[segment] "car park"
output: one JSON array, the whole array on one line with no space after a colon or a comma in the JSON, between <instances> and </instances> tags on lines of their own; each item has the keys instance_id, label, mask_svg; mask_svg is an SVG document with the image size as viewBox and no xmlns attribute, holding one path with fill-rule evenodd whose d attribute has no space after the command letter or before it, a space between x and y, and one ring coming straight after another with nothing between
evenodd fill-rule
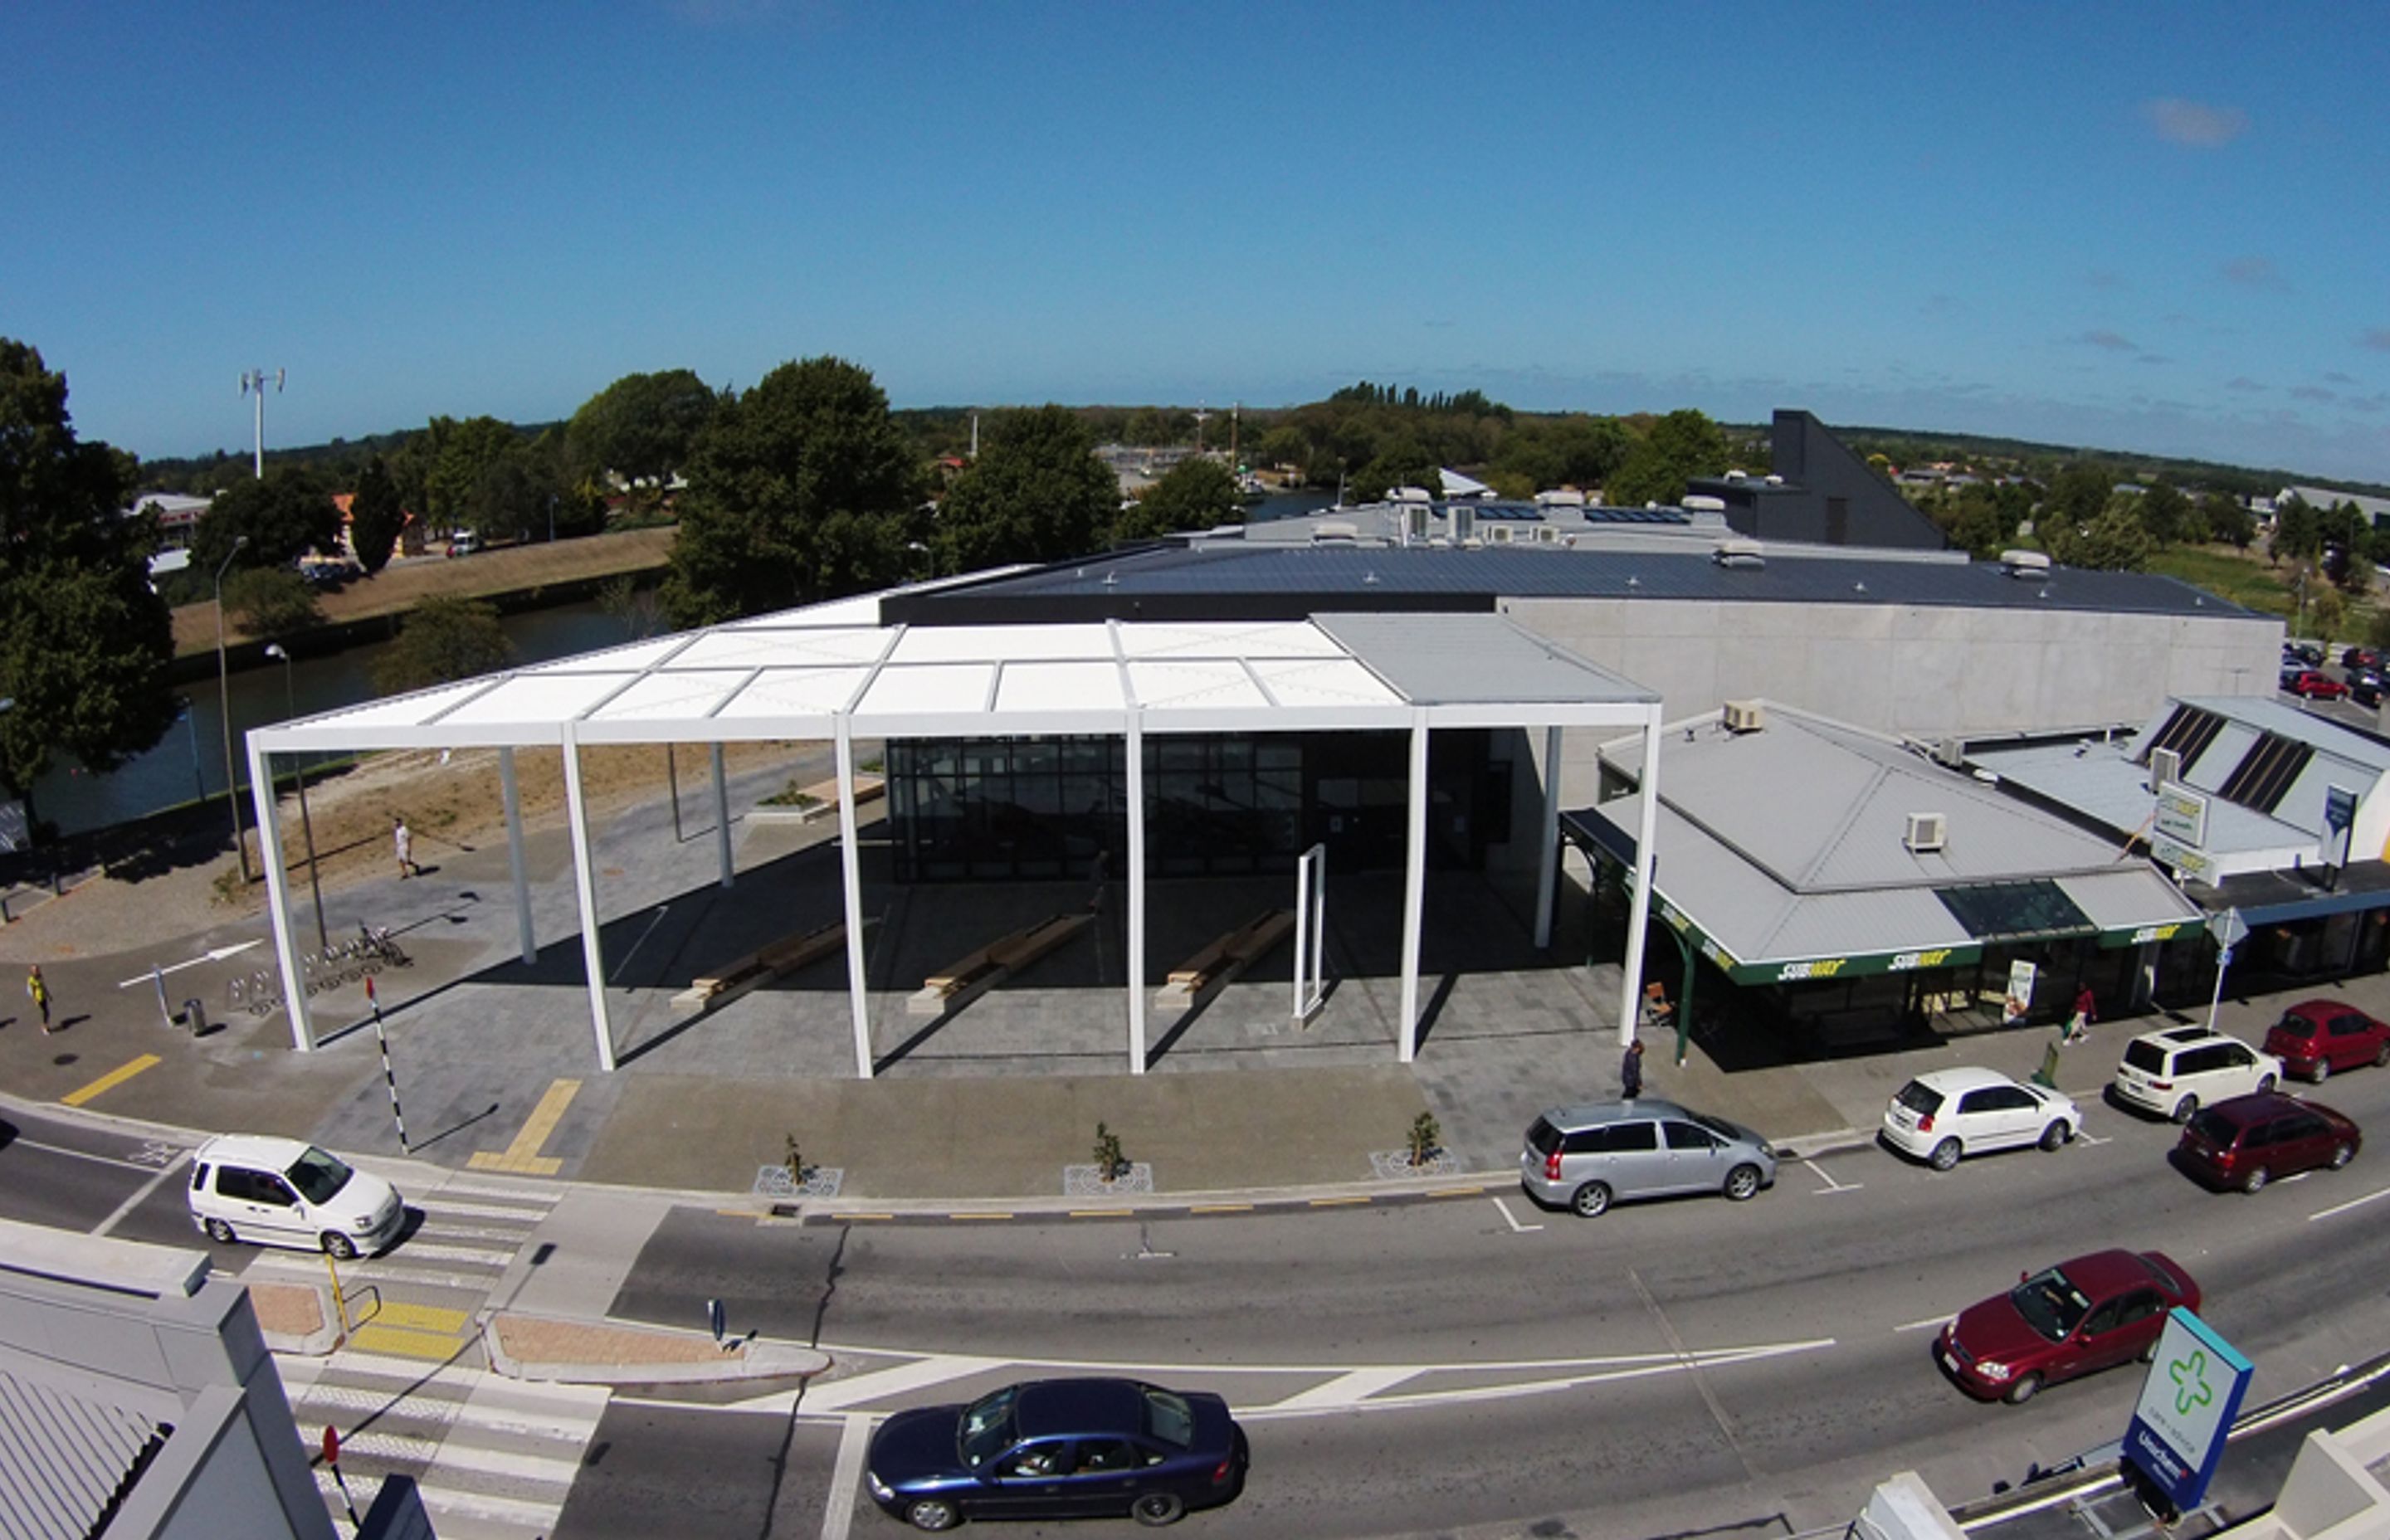
<instances>
[{"instance_id":1,"label":"car park","mask_svg":"<svg viewBox=\"0 0 2390 1540\"><path fill-rule=\"evenodd\" d=\"M1550 1109L1528 1128L1521 1159L1521 1179L1526 1193L1541 1203L1570 1206L1581 1217L1598 1217L1615 1200L1662 1196L1719 1193L1735 1201L1749 1199L1774 1182L1780 1155L1764 1137L1737 1124L1657 1098L1638 1098Z\"/></svg>"},{"instance_id":2,"label":"car park","mask_svg":"<svg viewBox=\"0 0 2390 1540\"><path fill-rule=\"evenodd\" d=\"M1963 1156L1998 1149L2036 1146L2052 1151L2071 1140L2081 1128L2081 1113L2074 1100L2052 1089L2021 1084L1988 1069L1966 1068L1928 1072L1911 1080L1892 1098L1883 1116L1881 1137L1895 1149L1947 1172Z\"/></svg>"},{"instance_id":3,"label":"car park","mask_svg":"<svg viewBox=\"0 0 2390 1540\"><path fill-rule=\"evenodd\" d=\"M2319 1084L2333 1072L2368 1065L2390 1065L2390 1025L2332 998L2315 998L2291 1006L2266 1034L2264 1050L2281 1059L2286 1072Z\"/></svg>"},{"instance_id":4,"label":"car park","mask_svg":"<svg viewBox=\"0 0 2390 1540\"><path fill-rule=\"evenodd\" d=\"M2340 660L2343 668L2352 670L2373 670L2381 665L2381 655L2374 649L2359 646L2353 646L2345 649Z\"/></svg>"},{"instance_id":5,"label":"car park","mask_svg":"<svg viewBox=\"0 0 2390 1540\"><path fill-rule=\"evenodd\" d=\"M2182 1026L2142 1034L2127 1043L2111 1084L2117 1101L2184 1123L2204 1104L2274 1088L2283 1074L2281 1060L2203 1026Z\"/></svg>"},{"instance_id":6,"label":"car park","mask_svg":"<svg viewBox=\"0 0 2390 1540\"><path fill-rule=\"evenodd\" d=\"M405 1203L391 1183L353 1168L328 1152L300 1140L263 1136L220 1136L207 1140L194 1155L186 1200L195 1225L220 1245L238 1241L319 1250L341 1260L380 1251L396 1238L405 1220Z\"/></svg>"},{"instance_id":7,"label":"car park","mask_svg":"<svg viewBox=\"0 0 2390 1540\"><path fill-rule=\"evenodd\" d=\"M2165 1254L2116 1249L2081 1256L2024 1277L2015 1288L1964 1309L1935 1336L1935 1360L1962 1388L1974 1396L2023 1405L2047 1385L2152 1355L2169 1312L2177 1306L2196 1311L2203 1295L2184 1268Z\"/></svg>"},{"instance_id":8,"label":"car park","mask_svg":"<svg viewBox=\"0 0 2390 1540\"><path fill-rule=\"evenodd\" d=\"M2255 1193L2276 1179L2319 1169L2339 1170L2348 1164L2361 1148L2361 1132L2354 1122L2334 1110L2274 1092L2229 1099L2205 1108L2190 1121L2173 1155L2176 1165L2207 1186Z\"/></svg>"},{"instance_id":9,"label":"car park","mask_svg":"<svg viewBox=\"0 0 2390 1540\"><path fill-rule=\"evenodd\" d=\"M867 1486L882 1509L925 1531L944 1531L968 1519L1129 1516L1149 1526L1171 1523L1188 1511L1228 1502L1240 1492L1250 1457L1247 1442L1222 1398L1209 1392L1175 1392L1127 1379L1070 1379L1006 1385L971 1403L907 1410L892 1415L872 1433L866 1457Z\"/></svg>"},{"instance_id":10,"label":"car park","mask_svg":"<svg viewBox=\"0 0 2390 1540\"><path fill-rule=\"evenodd\" d=\"M2309 699L2342 699L2348 694L2347 687L2319 671L2310 668L2284 669L2281 676L2280 687L2285 692Z\"/></svg>"}]
</instances>

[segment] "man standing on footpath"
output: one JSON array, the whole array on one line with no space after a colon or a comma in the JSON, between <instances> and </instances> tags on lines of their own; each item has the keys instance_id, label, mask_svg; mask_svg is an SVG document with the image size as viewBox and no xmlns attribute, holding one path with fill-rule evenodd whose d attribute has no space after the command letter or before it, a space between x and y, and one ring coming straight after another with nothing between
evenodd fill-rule
<instances>
[{"instance_id":1,"label":"man standing on footpath","mask_svg":"<svg viewBox=\"0 0 2390 1540\"><path fill-rule=\"evenodd\" d=\"M404 879L414 875L419 875L420 869L411 857L411 834L401 815L393 818L393 841L400 877Z\"/></svg>"},{"instance_id":2,"label":"man standing on footpath","mask_svg":"<svg viewBox=\"0 0 2390 1540\"><path fill-rule=\"evenodd\" d=\"M1642 1065L1644 1046L1638 1036L1626 1046L1623 1055L1621 1072L1623 1086L1622 1098L1631 1100L1639 1097L1642 1090Z\"/></svg>"}]
</instances>

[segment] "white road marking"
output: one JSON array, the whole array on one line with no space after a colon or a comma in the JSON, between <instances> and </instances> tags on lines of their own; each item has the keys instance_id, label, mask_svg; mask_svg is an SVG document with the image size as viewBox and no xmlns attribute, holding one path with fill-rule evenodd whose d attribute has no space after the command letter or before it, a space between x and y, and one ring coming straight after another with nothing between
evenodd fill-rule
<instances>
[{"instance_id":1,"label":"white road marking","mask_svg":"<svg viewBox=\"0 0 2390 1540\"><path fill-rule=\"evenodd\" d=\"M1272 1404L1268 1409L1280 1414L1296 1413L1324 1408L1341 1408L1354 1405L1416 1377L1417 1371L1407 1367L1395 1366L1350 1370Z\"/></svg>"},{"instance_id":2,"label":"white road marking","mask_svg":"<svg viewBox=\"0 0 2390 1540\"><path fill-rule=\"evenodd\" d=\"M27 1138L20 1137L13 1142L15 1146L150 1174L157 1169L154 1162L138 1159L123 1159Z\"/></svg>"},{"instance_id":3,"label":"white road marking","mask_svg":"<svg viewBox=\"0 0 2390 1540\"><path fill-rule=\"evenodd\" d=\"M125 1200L90 1232L94 1237L105 1237L137 1206L144 1201L177 1170L187 1152L177 1153L173 1161L158 1169L153 1176Z\"/></svg>"},{"instance_id":4,"label":"white road marking","mask_svg":"<svg viewBox=\"0 0 2390 1540\"><path fill-rule=\"evenodd\" d=\"M809 1385L803 1398L807 1414L842 1412L867 1402L961 1379L1003 1367L1005 1360L961 1355L933 1355L843 1380Z\"/></svg>"},{"instance_id":5,"label":"white road marking","mask_svg":"<svg viewBox=\"0 0 2390 1540\"><path fill-rule=\"evenodd\" d=\"M2114 1142L2112 1137L2096 1136L2079 1129L2072 1142L2089 1147L2096 1147Z\"/></svg>"},{"instance_id":6,"label":"white road marking","mask_svg":"<svg viewBox=\"0 0 2390 1540\"><path fill-rule=\"evenodd\" d=\"M828 1495L828 1503L820 1534L821 1540L847 1540L867 1452L869 1433L875 1419L867 1414L846 1413Z\"/></svg>"},{"instance_id":7,"label":"white road marking","mask_svg":"<svg viewBox=\"0 0 2390 1540\"><path fill-rule=\"evenodd\" d=\"M1955 1318L1948 1312L1894 1327L1892 1330L1896 1333L1905 1333L1941 1326Z\"/></svg>"},{"instance_id":8,"label":"white road marking","mask_svg":"<svg viewBox=\"0 0 2390 1540\"><path fill-rule=\"evenodd\" d=\"M2335 1216L2390 1196L2390 1188L2384 1188L2362 1197L2338 1204L2312 1213L2307 1217L2311 1221Z\"/></svg>"},{"instance_id":9,"label":"white road marking","mask_svg":"<svg viewBox=\"0 0 2390 1540\"><path fill-rule=\"evenodd\" d=\"M1818 1164L1814 1159L1804 1158L1801 1162L1828 1186L1817 1190L1814 1195L1829 1195L1840 1192L1862 1190L1864 1183L1844 1184Z\"/></svg>"},{"instance_id":10,"label":"white road marking","mask_svg":"<svg viewBox=\"0 0 2390 1540\"><path fill-rule=\"evenodd\" d=\"M1492 1200L1508 1223L1511 1233L1518 1234L1533 1233L1543 1229L1544 1226L1540 1224L1529 1226L1521 1224L1511 1213L1503 1199L1499 1197L1491 1197Z\"/></svg>"}]
</instances>

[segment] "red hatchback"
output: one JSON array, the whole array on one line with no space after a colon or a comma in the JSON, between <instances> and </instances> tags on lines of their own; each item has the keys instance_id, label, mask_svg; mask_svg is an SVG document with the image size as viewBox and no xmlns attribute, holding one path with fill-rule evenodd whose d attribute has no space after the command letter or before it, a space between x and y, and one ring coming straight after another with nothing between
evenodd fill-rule
<instances>
[{"instance_id":1,"label":"red hatchback","mask_svg":"<svg viewBox=\"0 0 2390 1540\"><path fill-rule=\"evenodd\" d=\"M2286 1072L2319 1083L2333 1072L2366 1065L2390 1065L2390 1025L2332 998L2315 998L2291 1007L2267 1034L2263 1047L2281 1059Z\"/></svg>"},{"instance_id":2,"label":"red hatchback","mask_svg":"<svg viewBox=\"0 0 2390 1540\"><path fill-rule=\"evenodd\" d=\"M2314 669L2285 670L2280 680L2281 688L2286 692L2311 699L2336 699L2344 698L2348 694L2347 686Z\"/></svg>"},{"instance_id":3,"label":"red hatchback","mask_svg":"<svg viewBox=\"0 0 2390 1540\"><path fill-rule=\"evenodd\" d=\"M2178 1264L2160 1252L2136 1252L2118 1249L2084 1255L2025 1277L2012 1290L1966 1308L1936 1336L1935 1361L1972 1395L2022 1405L2046 1385L2153 1354L2168 1312L2176 1306L2197 1309L2201 1290Z\"/></svg>"},{"instance_id":4,"label":"red hatchback","mask_svg":"<svg viewBox=\"0 0 2390 1540\"><path fill-rule=\"evenodd\" d=\"M2337 1170L2346 1165L2361 1147L2361 1134L2356 1123L2332 1109L2271 1092L2220 1100L2194 1115L2175 1152L2176 1162L2193 1176L2212 1186L2255 1193L2275 1178L2322 1168Z\"/></svg>"}]
</instances>

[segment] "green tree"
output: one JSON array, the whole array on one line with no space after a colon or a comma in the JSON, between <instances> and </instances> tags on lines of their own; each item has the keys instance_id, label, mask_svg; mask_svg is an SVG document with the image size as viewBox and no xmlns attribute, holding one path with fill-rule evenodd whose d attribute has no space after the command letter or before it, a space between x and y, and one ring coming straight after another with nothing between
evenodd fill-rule
<instances>
[{"instance_id":1,"label":"green tree","mask_svg":"<svg viewBox=\"0 0 2390 1540\"><path fill-rule=\"evenodd\" d=\"M539 474L541 468L528 448L520 447L486 464L476 478L469 500L469 525L485 541L505 542L521 540L536 532L544 532L551 497L560 494L552 481Z\"/></svg>"},{"instance_id":2,"label":"green tree","mask_svg":"<svg viewBox=\"0 0 2390 1540\"><path fill-rule=\"evenodd\" d=\"M2116 480L2111 468L2099 464L2080 463L2067 467L2051 482L2037 517L2037 526L2045 541L2054 544L2080 533L2109 507Z\"/></svg>"},{"instance_id":3,"label":"green tree","mask_svg":"<svg viewBox=\"0 0 2390 1540\"><path fill-rule=\"evenodd\" d=\"M2328 584L2311 588L2306 610L2313 634L2323 641L2328 654L2334 640L2341 633L2346 622L2346 604L2339 591Z\"/></svg>"},{"instance_id":4,"label":"green tree","mask_svg":"<svg viewBox=\"0 0 2390 1540\"><path fill-rule=\"evenodd\" d=\"M488 416L459 420L435 416L417 443L423 445L423 495L418 507L431 533L474 528L473 494L484 473L520 449L522 437L513 426Z\"/></svg>"},{"instance_id":5,"label":"green tree","mask_svg":"<svg viewBox=\"0 0 2390 1540\"><path fill-rule=\"evenodd\" d=\"M282 568L251 568L231 572L225 584L224 600L226 611L242 633L252 637L275 638L291 635L318 622L322 617L315 590L297 573Z\"/></svg>"},{"instance_id":6,"label":"green tree","mask_svg":"<svg viewBox=\"0 0 2390 1540\"><path fill-rule=\"evenodd\" d=\"M133 477L134 461L99 441L80 442L71 428L66 381L29 345L0 337L0 694L14 703L0 718L0 786L25 800L29 824L41 832L30 789L61 753L95 773L105 773L158 742L176 718L168 674L172 652L170 613L148 582L147 558L157 538L153 517L122 515Z\"/></svg>"},{"instance_id":7,"label":"green tree","mask_svg":"<svg viewBox=\"0 0 2390 1540\"><path fill-rule=\"evenodd\" d=\"M2140 518L2151 537L2161 545L2169 545L2196 537L2199 528L2190 498L2170 483L2161 480L2149 485L2141 500Z\"/></svg>"},{"instance_id":8,"label":"green tree","mask_svg":"<svg viewBox=\"0 0 2390 1540\"><path fill-rule=\"evenodd\" d=\"M1254 447L1253 457L1256 463L1266 466L1288 466L1301 468L1308 462L1313 451L1310 440L1300 429L1286 424L1269 429L1261 435Z\"/></svg>"},{"instance_id":9,"label":"green tree","mask_svg":"<svg viewBox=\"0 0 2390 1540\"><path fill-rule=\"evenodd\" d=\"M571 417L565 439L574 463L593 472L611 471L628 481L651 481L661 485L687 466L694 443L720 405L720 397L694 373L685 368L624 376L585 402Z\"/></svg>"},{"instance_id":10,"label":"green tree","mask_svg":"<svg viewBox=\"0 0 2390 1540\"><path fill-rule=\"evenodd\" d=\"M2070 522L2046 532L2052 554L2064 565L2107 571L2139 571L2145 568L2155 545L2140 520L2139 498L2128 494L2118 494L2079 531Z\"/></svg>"},{"instance_id":11,"label":"green tree","mask_svg":"<svg viewBox=\"0 0 2390 1540\"><path fill-rule=\"evenodd\" d=\"M192 567L212 575L233 551L237 538L246 535L249 543L234 560L238 568L287 567L310 551L332 555L340 550L341 514L329 493L310 470L295 466L276 466L262 479L241 480L217 495L194 530L191 549Z\"/></svg>"},{"instance_id":12,"label":"green tree","mask_svg":"<svg viewBox=\"0 0 2390 1540\"><path fill-rule=\"evenodd\" d=\"M1224 524L1243 522L1243 507L1235 476L1221 462L1206 457L1189 457L1170 469L1131 507L1121 513L1114 530L1115 541L1147 540L1175 531L1209 529Z\"/></svg>"},{"instance_id":13,"label":"green tree","mask_svg":"<svg viewBox=\"0 0 2390 1540\"><path fill-rule=\"evenodd\" d=\"M1672 504L1683 496L1690 480L1721 474L1727 468L1728 453L1724 436L1717 425L1698 410L1679 408L1654 421L1644 434L1629 447L1616 473L1607 481L1607 497L1613 504L1632 507L1651 502Z\"/></svg>"},{"instance_id":14,"label":"green tree","mask_svg":"<svg viewBox=\"0 0 2390 1540\"><path fill-rule=\"evenodd\" d=\"M424 599L407 615L397 636L376 663L373 672L377 687L388 695L471 677L505 667L513 656L513 648L501 630L495 608L486 602L443 595Z\"/></svg>"},{"instance_id":15,"label":"green tree","mask_svg":"<svg viewBox=\"0 0 2390 1540\"><path fill-rule=\"evenodd\" d=\"M944 571L966 571L1002 562L1058 560L1094 550L1114 521L1120 497L1116 476L1092 454L1093 444L1083 424L1066 408L1051 404L1038 408L1004 413L983 426L982 456L956 481L938 515L936 539Z\"/></svg>"},{"instance_id":16,"label":"green tree","mask_svg":"<svg viewBox=\"0 0 2390 1540\"><path fill-rule=\"evenodd\" d=\"M379 572L389 562L404 528L405 514L397 486L383 457L378 455L369 458L359 474L352 502L349 529L351 547L359 564L368 575Z\"/></svg>"},{"instance_id":17,"label":"green tree","mask_svg":"<svg viewBox=\"0 0 2390 1540\"><path fill-rule=\"evenodd\" d=\"M781 365L742 397L725 402L693 449L664 594L665 609L677 625L697 625L881 585L902 577L922 479L921 468L868 371L838 358L824 356Z\"/></svg>"},{"instance_id":18,"label":"green tree","mask_svg":"<svg viewBox=\"0 0 2390 1540\"><path fill-rule=\"evenodd\" d=\"M2230 545L2244 551L2255 540L2255 523L2253 516L2232 497L2220 492L2210 492L2200 500L2198 513L2204 525L2206 538L2212 542Z\"/></svg>"},{"instance_id":19,"label":"green tree","mask_svg":"<svg viewBox=\"0 0 2390 1540\"><path fill-rule=\"evenodd\" d=\"M1372 457L1352 475L1348 495L1356 503L1365 504L1382 500L1398 487L1416 486L1435 494L1440 485L1437 472L1440 468L1433 454L1406 434L1385 442Z\"/></svg>"}]
</instances>

